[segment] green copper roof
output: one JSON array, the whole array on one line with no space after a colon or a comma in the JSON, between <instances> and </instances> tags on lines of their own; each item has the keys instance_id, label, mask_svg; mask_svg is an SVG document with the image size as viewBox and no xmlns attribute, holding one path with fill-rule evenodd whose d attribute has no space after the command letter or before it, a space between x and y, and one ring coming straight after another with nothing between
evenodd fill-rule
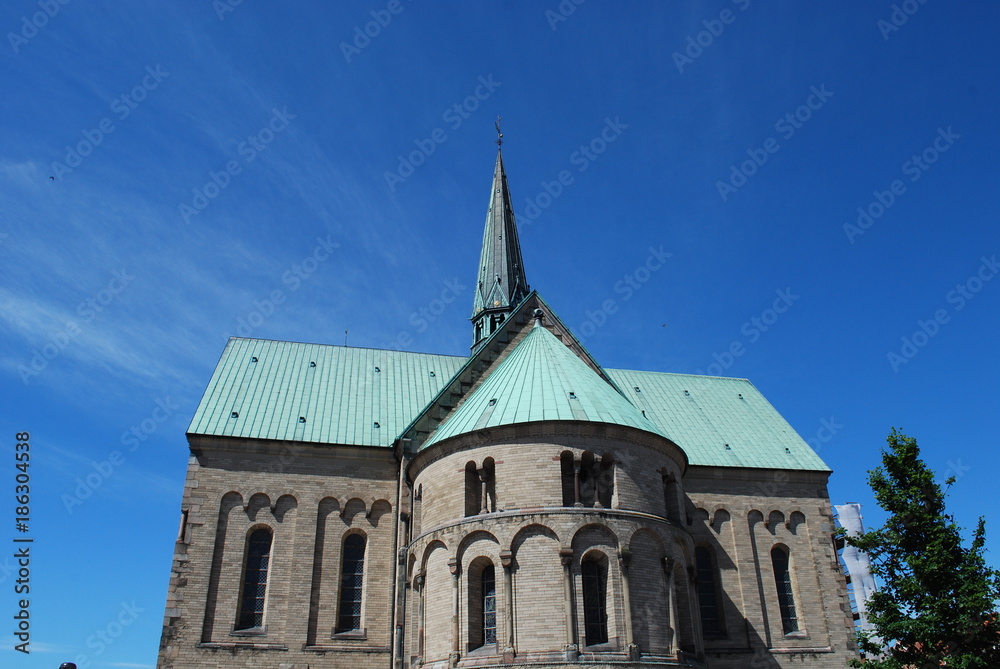
<instances>
[{"instance_id":1,"label":"green copper roof","mask_svg":"<svg viewBox=\"0 0 1000 669\"><path fill-rule=\"evenodd\" d=\"M687 454L691 465L792 469L830 471L827 466L748 380L743 379L606 369L628 398L662 431L670 436Z\"/></svg>"},{"instance_id":2,"label":"green copper roof","mask_svg":"<svg viewBox=\"0 0 1000 669\"><path fill-rule=\"evenodd\" d=\"M657 427L643 416L640 410L631 404L545 328L536 325L514 348L482 383L434 433L423 447L460 434L491 427L521 423L556 420L601 422L628 426L659 434Z\"/></svg>"},{"instance_id":3,"label":"green copper roof","mask_svg":"<svg viewBox=\"0 0 1000 669\"><path fill-rule=\"evenodd\" d=\"M324 443L388 447L416 414L428 403L465 362L465 358L395 351L251 339L231 338L228 343L187 432L197 434Z\"/></svg>"},{"instance_id":4,"label":"green copper roof","mask_svg":"<svg viewBox=\"0 0 1000 669\"><path fill-rule=\"evenodd\" d=\"M633 407L545 329L535 328L434 435L434 440L475 427L484 412L480 400L491 386L499 390L484 399L498 398L486 424L499 424L504 415L531 420L574 419L574 406L591 421L618 422L667 435L686 451L691 465L829 471L823 462L748 380L653 372L606 369ZM467 361L464 357L252 339L234 338L229 341L187 432L193 434L388 447ZM517 377L531 381L527 387L501 386L500 381ZM517 374L504 372L501 367L516 355ZM543 364L530 358L546 353L559 364ZM470 428L466 418L453 423L460 413L475 414ZM569 400L568 391L575 392L577 400Z\"/></svg>"}]
</instances>

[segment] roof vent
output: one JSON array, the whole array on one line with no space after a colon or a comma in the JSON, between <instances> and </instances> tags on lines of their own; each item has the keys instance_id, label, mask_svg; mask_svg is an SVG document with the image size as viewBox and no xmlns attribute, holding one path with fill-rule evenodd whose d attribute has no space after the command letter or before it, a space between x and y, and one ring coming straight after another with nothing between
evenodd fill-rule
<instances>
[{"instance_id":1,"label":"roof vent","mask_svg":"<svg viewBox=\"0 0 1000 669\"><path fill-rule=\"evenodd\" d=\"M233 418L234 419L239 417L239 413L237 411L233 411L231 414L231 418Z\"/></svg>"},{"instance_id":2,"label":"roof vent","mask_svg":"<svg viewBox=\"0 0 1000 669\"><path fill-rule=\"evenodd\" d=\"M636 386L634 386L634 391L637 393L641 393L641 391L640 387Z\"/></svg>"},{"instance_id":3,"label":"roof vent","mask_svg":"<svg viewBox=\"0 0 1000 669\"><path fill-rule=\"evenodd\" d=\"M785 449L786 454L791 454L791 452L789 448L787 446Z\"/></svg>"},{"instance_id":4,"label":"roof vent","mask_svg":"<svg viewBox=\"0 0 1000 669\"><path fill-rule=\"evenodd\" d=\"M381 371L379 367L375 365L374 370L377 374L378 373Z\"/></svg>"},{"instance_id":5,"label":"roof vent","mask_svg":"<svg viewBox=\"0 0 1000 669\"><path fill-rule=\"evenodd\" d=\"M306 423L306 419L304 416L300 416L299 419L299 423Z\"/></svg>"},{"instance_id":6,"label":"roof vent","mask_svg":"<svg viewBox=\"0 0 1000 669\"><path fill-rule=\"evenodd\" d=\"M255 356L254 355L251 359L251 362L254 363L258 362L258 358Z\"/></svg>"},{"instance_id":7,"label":"roof vent","mask_svg":"<svg viewBox=\"0 0 1000 669\"><path fill-rule=\"evenodd\" d=\"M738 394L739 399L743 400L744 398L742 394L740 394L742 393Z\"/></svg>"},{"instance_id":8,"label":"roof vent","mask_svg":"<svg viewBox=\"0 0 1000 669\"><path fill-rule=\"evenodd\" d=\"M569 399L577 399L575 392L570 391L569 394Z\"/></svg>"},{"instance_id":9,"label":"roof vent","mask_svg":"<svg viewBox=\"0 0 1000 669\"><path fill-rule=\"evenodd\" d=\"M497 398L493 398L491 399L490 400L488 406L495 406L497 400L495 399Z\"/></svg>"},{"instance_id":10,"label":"roof vent","mask_svg":"<svg viewBox=\"0 0 1000 669\"><path fill-rule=\"evenodd\" d=\"M309 366L311 367L309 368L314 368L317 366L315 361L310 361Z\"/></svg>"},{"instance_id":11,"label":"roof vent","mask_svg":"<svg viewBox=\"0 0 1000 669\"><path fill-rule=\"evenodd\" d=\"M430 371L429 374L430 377L435 377L436 375L434 371Z\"/></svg>"},{"instance_id":12,"label":"roof vent","mask_svg":"<svg viewBox=\"0 0 1000 669\"><path fill-rule=\"evenodd\" d=\"M729 444L727 443L728 444L724 444L725 450L732 450Z\"/></svg>"},{"instance_id":13,"label":"roof vent","mask_svg":"<svg viewBox=\"0 0 1000 669\"><path fill-rule=\"evenodd\" d=\"M690 394L688 390L685 390L683 391L685 396L690 396Z\"/></svg>"},{"instance_id":14,"label":"roof vent","mask_svg":"<svg viewBox=\"0 0 1000 669\"><path fill-rule=\"evenodd\" d=\"M373 426L375 429L379 429L380 427L379 421L378 423L377 421L373 423Z\"/></svg>"}]
</instances>

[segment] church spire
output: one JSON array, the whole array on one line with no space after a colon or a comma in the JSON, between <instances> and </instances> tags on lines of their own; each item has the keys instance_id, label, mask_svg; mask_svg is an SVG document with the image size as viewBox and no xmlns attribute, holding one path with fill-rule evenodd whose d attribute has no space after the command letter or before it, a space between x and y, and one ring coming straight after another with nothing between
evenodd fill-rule
<instances>
[{"instance_id":1,"label":"church spire","mask_svg":"<svg viewBox=\"0 0 1000 669\"><path fill-rule=\"evenodd\" d=\"M527 295L528 291L511 199L503 164L501 146L503 136L499 128L499 117L496 124L498 151L491 190L490 203L486 219L478 276L475 291L472 320L474 327L474 349L499 326L516 305Z\"/></svg>"}]
</instances>

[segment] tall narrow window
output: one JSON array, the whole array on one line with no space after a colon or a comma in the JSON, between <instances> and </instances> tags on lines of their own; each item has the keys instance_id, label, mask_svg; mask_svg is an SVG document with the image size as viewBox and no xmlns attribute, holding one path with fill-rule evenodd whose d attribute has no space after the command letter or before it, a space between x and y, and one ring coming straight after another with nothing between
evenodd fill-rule
<instances>
[{"instance_id":1,"label":"tall narrow window","mask_svg":"<svg viewBox=\"0 0 1000 669\"><path fill-rule=\"evenodd\" d=\"M607 567L592 556L583 560L581 564L584 607L585 641L588 646L608 642L606 602L606 585Z\"/></svg>"},{"instance_id":2,"label":"tall narrow window","mask_svg":"<svg viewBox=\"0 0 1000 669\"><path fill-rule=\"evenodd\" d=\"M663 484L665 510L666 518L677 523L681 523L681 517L677 482L673 474L664 473L662 478Z\"/></svg>"},{"instance_id":3,"label":"tall narrow window","mask_svg":"<svg viewBox=\"0 0 1000 669\"><path fill-rule=\"evenodd\" d=\"M497 508L496 493L496 479L495 462L493 458L487 457L483 462L480 479L482 490L482 496L481 511L484 513L491 513L496 512Z\"/></svg>"},{"instance_id":4,"label":"tall narrow window","mask_svg":"<svg viewBox=\"0 0 1000 669\"><path fill-rule=\"evenodd\" d=\"M496 644L496 602L495 571L494 566L490 565L484 568L481 575L482 632L483 644Z\"/></svg>"},{"instance_id":5,"label":"tall narrow window","mask_svg":"<svg viewBox=\"0 0 1000 669\"><path fill-rule=\"evenodd\" d=\"M250 630L263 627L264 608L270 555L272 542L272 534L270 529L262 528L251 533L247 545L241 605L236 630Z\"/></svg>"},{"instance_id":6,"label":"tall narrow window","mask_svg":"<svg viewBox=\"0 0 1000 669\"><path fill-rule=\"evenodd\" d=\"M784 633L787 634L798 631L798 623L794 601L792 581L789 566L789 553L783 546L776 546L771 550L771 555L780 612Z\"/></svg>"},{"instance_id":7,"label":"tall narrow window","mask_svg":"<svg viewBox=\"0 0 1000 669\"><path fill-rule=\"evenodd\" d=\"M720 611L716 575L716 567L711 550L704 546L697 546L695 550L695 561L697 580L697 590L703 634L707 636L718 636L723 634L723 629Z\"/></svg>"},{"instance_id":8,"label":"tall narrow window","mask_svg":"<svg viewBox=\"0 0 1000 669\"><path fill-rule=\"evenodd\" d=\"M561 485L563 506L572 507L577 501L577 484L575 470L574 454L570 451L565 451L560 454L560 465Z\"/></svg>"},{"instance_id":9,"label":"tall narrow window","mask_svg":"<svg viewBox=\"0 0 1000 669\"><path fill-rule=\"evenodd\" d=\"M480 505L482 500L481 485L479 474L475 462L469 461L466 466L465 471L465 516L473 516L480 513Z\"/></svg>"},{"instance_id":10,"label":"tall narrow window","mask_svg":"<svg viewBox=\"0 0 1000 669\"><path fill-rule=\"evenodd\" d=\"M604 508L611 508L614 491L614 481L615 477L613 456L609 454L605 454L601 459L600 464L595 463L594 467L595 471L595 477L597 502Z\"/></svg>"},{"instance_id":11,"label":"tall narrow window","mask_svg":"<svg viewBox=\"0 0 1000 669\"><path fill-rule=\"evenodd\" d=\"M595 465L595 457L593 453L589 451L584 451L580 459L579 487L580 493L580 501L584 506L589 508L594 506L595 501L597 501L597 487Z\"/></svg>"},{"instance_id":12,"label":"tall narrow window","mask_svg":"<svg viewBox=\"0 0 1000 669\"><path fill-rule=\"evenodd\" d=\"M364 562L366 542L365 537L360 534L351 534L345 539L344 546L340 596L338 622L336 632L347 632L361 629L361 618Z\"/></svg>"}]
</instances>

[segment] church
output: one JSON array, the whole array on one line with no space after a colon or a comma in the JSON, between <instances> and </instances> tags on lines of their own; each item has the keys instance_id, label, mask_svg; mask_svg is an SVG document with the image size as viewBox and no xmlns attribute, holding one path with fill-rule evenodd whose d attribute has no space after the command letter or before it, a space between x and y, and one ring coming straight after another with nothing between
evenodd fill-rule
<instances>
[{"instance_id":1,"label":"church","mask_svg":"<svg viewBox=\"0 0 1000 669\"><path fill-rule=\"evenodd\" d=\"M857 655L846 585L833 540L834 522L826 485L831 471L747 379L605 368L591 356L540 293L528 286L501 150L497 150L471 317L471 355L447 355L231 337L186 433L190 451L157 669L235 668L312 669L441 669L484 667L583 667L840 668Z\"/></svg>"}]
</instances>

